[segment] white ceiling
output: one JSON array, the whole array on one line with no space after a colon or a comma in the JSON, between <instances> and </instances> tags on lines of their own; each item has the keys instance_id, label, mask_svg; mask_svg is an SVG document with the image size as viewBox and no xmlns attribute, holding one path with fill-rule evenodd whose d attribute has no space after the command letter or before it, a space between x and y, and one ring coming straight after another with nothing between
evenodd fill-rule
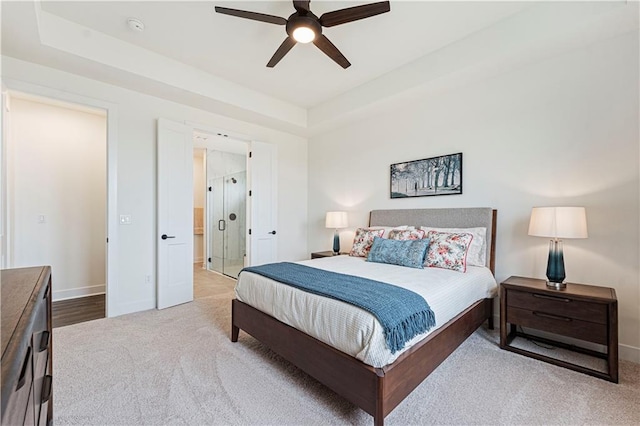
<instances>
[{"instance_id":1,"label":"white ceiling","mask_svg":"<svg viewBox=\"0 0 640 426\"><path fill-rule=\"evenodd\" d=\"M311 44L297 44L274 69L267 68L266 64L286 36L284 27L215 13L214 5L287 17L295 11L291 1L203 1L197 2L44 2L43 9L64 18L200 69L212 74L305 108L312 107L468 35L526 7L524 3L500 2L422 2L392 1L391 12L359 21L324 29L324 33L353 64L345 71ZM318 16L325 12L370 2L311 1L311 9ZM126 25L127 17L135 17L143 21L146 27L143 33L134 33Z\"/></svg>"},{"instance_id":2,"label":"white ceiling","mask_svg":"<svg viewBox=\"0 0 640 426\"><path fill-rule=\"evenodd\" d=\"M608 2L578 2L568 3L456 1L391 1L391 12L363 20L325 29L324 33L353 64L345 71L312 45L296 45L274 69L265 66L285 36L285 27L214 13L215 5L288 17L294 10L290 1L136 1L2 2L2 54L59 69L230 116L298 134L309 134L309 129L339 122L394 99L428 90L439 90L496 74L546 56L638 28L638 3L616 0ZM318 16L325 12L371 2L325 1L311 1L311 9ZM125 23L130 16L143 21L146 27L143 33L132 32Z\"/></svg>"}]
</instances>

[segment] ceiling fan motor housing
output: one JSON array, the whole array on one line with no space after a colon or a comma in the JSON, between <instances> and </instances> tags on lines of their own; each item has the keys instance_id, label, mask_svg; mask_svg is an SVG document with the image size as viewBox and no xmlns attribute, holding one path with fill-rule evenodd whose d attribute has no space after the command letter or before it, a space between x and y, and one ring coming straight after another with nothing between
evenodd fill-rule
<instances>
[{"instance_id":1,"label":"ceiling fan motor housing","mask_svg":"<svg viewBox=\"0 0 640 426\"><path fill-rule=\"evenodd\" d=\"M316 36L316 37L322 33L322 27L317 16L310 12L303 16L300 15L296 12L291 15L287 21L286 27L286 31L289 36L293 37L294 30L300 27L306 27L312 30Z\"/></svg>"}]
</instances>

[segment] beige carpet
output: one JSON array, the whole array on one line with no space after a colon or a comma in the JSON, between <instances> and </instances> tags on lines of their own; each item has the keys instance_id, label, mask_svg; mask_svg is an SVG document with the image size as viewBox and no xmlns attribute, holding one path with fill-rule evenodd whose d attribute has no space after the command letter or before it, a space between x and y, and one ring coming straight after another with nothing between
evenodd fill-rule
<instances>
[{"instance_id":1,"label":"beige carpet","mask_svg":"<svg viewBox=\"0 0 640 426\"><path fill-rule=\"evenodd\" d=\"M194 425L279 425L372 424L372 418L269 351L243 332L237 344L229 341L230 308L233 280L216 276L209 296L184 305L160 311L150 311L78 324L54 330L54 425L154 425L171 424ZM618 385L500 350L497 345L498 333L481 329L474 334L385 419L388 425L463 424L637 424L640 419L640 365L622 361ZM200 275L200 285L207 286L206 276Z\"/></svg>"}]
</instances>

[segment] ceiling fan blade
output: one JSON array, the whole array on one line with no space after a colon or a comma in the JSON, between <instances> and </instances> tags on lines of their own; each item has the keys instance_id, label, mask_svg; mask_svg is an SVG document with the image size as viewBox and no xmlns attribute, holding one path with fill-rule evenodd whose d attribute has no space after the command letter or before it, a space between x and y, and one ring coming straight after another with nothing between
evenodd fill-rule
<instances>
[{"instance_id":1,"label":"ceiling fan blade","mask_svg":"<svg viewBox=\"0 0 640 426\"><path fill-rule=\"evenodd\" d=\"M352 65L350 63L343 55L327 37L321 34L316 38L313 42L317 47L333 60L345 69Z\"/></svg>"},{"instance_id":2,"label":"ceiling fan blade","mask_svg":"<svg viewBox=\"0 0 640 426\"><path fill-rule=\"evenodd\" d=\"M330 27L366 18L380 14L385 13L390 11L390 2L388 1L381 2L347 8L325 13L318 19L323 27Z\"/></svg>"},{"instance_id":3,"label":"ceiling fan blade","mask_svg":"<svg viewBox=\"0 0 640 426\"><path fill-rule=\"evenodd\" d=\"M216 6L214 10L218 13L225 14L238 17L243 18L274 24L280 25L284 25L288 22L286 19L281 17L254 12L239 10Z\"/></svg>"},{"instance_id":4,"label":"ceiling fan blade","mask_svg":"<svg viewBox=\"0 0 640 426\"><path fill-rule=\"evenodd\" d=\"M309 0L303 1L298 1L294 0L293 3L294 7L298 13L305 14L309 12L310 10Z\"/></svg>"},{"instance_id":5,"label":"ceiling fan blade","mask_svg":"<svg viewBox=\"0 0 640 426\"><path fill-rule=\"evenodd\" d=\"M272 68L291 50L291 48L297 43L292 37L287 37L280 46L274 54L266 66Z\"/></svg>"}]
</instances>

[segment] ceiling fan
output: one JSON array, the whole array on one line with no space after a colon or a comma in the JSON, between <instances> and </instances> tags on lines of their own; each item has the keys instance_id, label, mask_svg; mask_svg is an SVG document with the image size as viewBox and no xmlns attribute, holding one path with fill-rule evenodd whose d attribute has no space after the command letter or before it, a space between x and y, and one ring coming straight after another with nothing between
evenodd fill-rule
<instances>
[{"instance_id":1,"label":"ceiling fan","mask_svg":"<svg viewBox=\"0 0 640 426\"><path fill-rule=\"evenodd\" d=\"M273 68L289 51L297 42L304 43L312 42L329 57L345 69L352 65L345 57L322 32L322 27L329 27L351 22L384 13L390 11L390 1L385 1L347 8L325 13L318 17L310 11L310 1L294 1L293 5L296 11L287 19L277 16L216 6L215 12L278 25L285 25L287 37L277 50L268 63L267 67Z\"/></svg>"}]
</instances>

